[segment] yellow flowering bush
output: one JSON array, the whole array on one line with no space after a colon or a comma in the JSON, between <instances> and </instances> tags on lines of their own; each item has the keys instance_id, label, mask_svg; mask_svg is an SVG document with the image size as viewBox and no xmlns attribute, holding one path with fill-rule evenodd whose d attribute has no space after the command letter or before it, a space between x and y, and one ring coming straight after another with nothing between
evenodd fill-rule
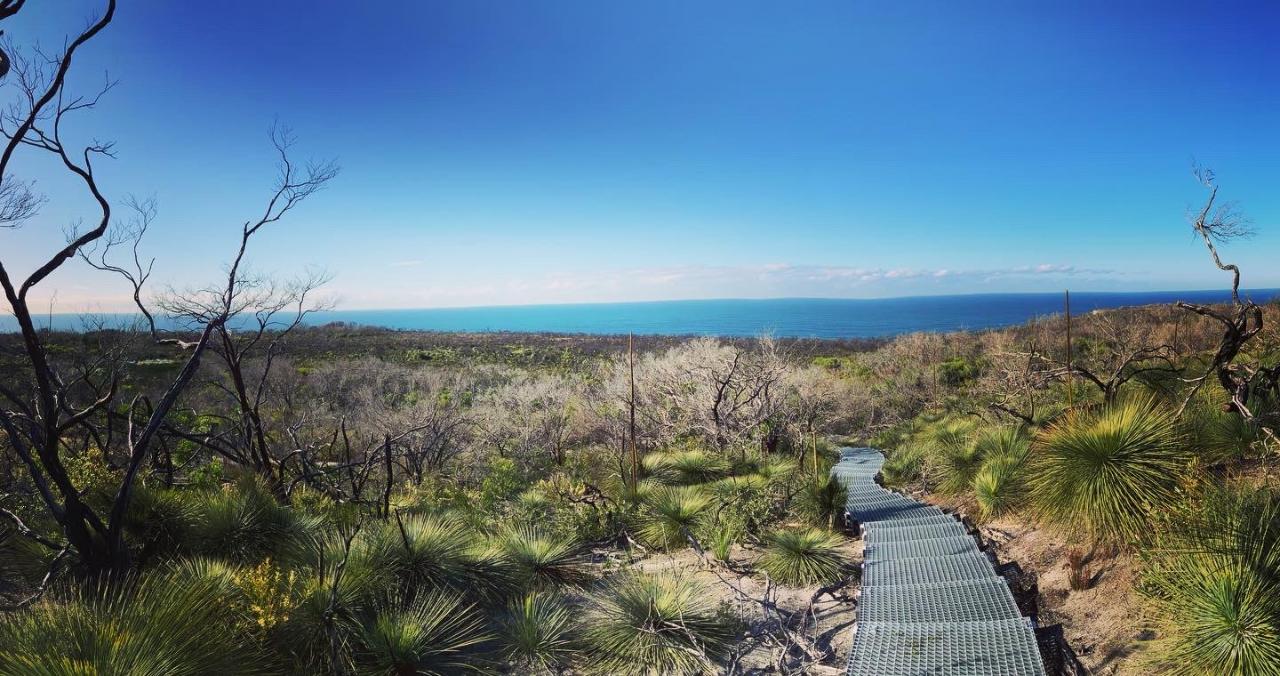
<instances>
[{"instance_id":1,"label":"yellow flowering bush","mask_svg":"<svg viewBox=\"0 0 1280 676\"><path fill-rule=\"evenodd\" d=\"M256 566L239 571L232 577L245 598L252 628L261 632L267 632L288 620L291 614L302 602L304 598L306 579L295 570L286 570L277 566L268 558Z\"/></svg>"}]
</instances>

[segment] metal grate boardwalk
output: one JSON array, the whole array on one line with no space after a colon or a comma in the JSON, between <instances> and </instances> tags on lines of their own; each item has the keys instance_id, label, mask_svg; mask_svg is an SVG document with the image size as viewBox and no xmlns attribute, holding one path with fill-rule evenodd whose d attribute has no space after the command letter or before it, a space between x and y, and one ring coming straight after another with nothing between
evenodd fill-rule
<instances>
[{"instance_id":1,"label":"metal grate boardwalk","mask_svg":"<svg viewBox=\"0 0 1280 676\"><path fill-rule=\"evenodd\" d=\"M956 517L881 487L874 481L884 460L882 453L870 448L845 448L832 472L848 490L847 511L862 528L865 544L861 594L858 602L856 631L847 672L849 676L1045 676L1031 620L1020 615L1010 589Z\"/></svg>"}]
</instances>

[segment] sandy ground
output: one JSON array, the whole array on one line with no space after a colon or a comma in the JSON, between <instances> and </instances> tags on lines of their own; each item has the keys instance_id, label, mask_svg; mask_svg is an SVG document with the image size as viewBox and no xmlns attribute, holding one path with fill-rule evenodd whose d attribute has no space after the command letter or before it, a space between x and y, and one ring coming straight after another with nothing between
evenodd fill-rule
<instances>
[{"instance_id":1,"label":"sandy ground","mask_svg":"<svg viewBox=\"0 0 1280 676\"><path fill-rule=\"evenodd\" d=\"M855 616L853 596L857 588L856 571L861 560L862 542L850 539L846 550L854 563L842 587L815 599L819 586L793 587L775 585L769 598L778 608L787 613L809 613L801 632L811 643L811 655L806 658L795 652L785 659L785 672L777 666L782 650L768 635L777 631L778 615L766 609L759 601L766 596L767 584L763 575L750 573L750 565L760 554L759 550L735 547L728 565L702 560L691 548L671 553L652 554L638 561L636 566L645 571L678 570L703 582L711 593L747 622L735 674L803 673L834 676L842 673L852 642L852 629Z\"/></svg>"},{"instance_id":2,"label":"sandy ground","mask_svg":"<svg viewBox=\"0 0 1280 676\"><path fill-rule=\"evenodd\" d=\"M1150 673L1138 666L1132 657L1144 637L1138 599L1134 596L1134 564L1128 556L1095 550L1085 566L1093 581L1092 588L1076 591L1070 589L1067 556L1071 546L1055 533L1036 527L1014 517L1005 517L983 525L980 529L1001 561L1016 561L1026 571L1037 574L1040 593L1040 621L1042 625L1061 624L1069 644L1090 673L1102 675L1135 675Z\"/></svg>"}]
</instances>

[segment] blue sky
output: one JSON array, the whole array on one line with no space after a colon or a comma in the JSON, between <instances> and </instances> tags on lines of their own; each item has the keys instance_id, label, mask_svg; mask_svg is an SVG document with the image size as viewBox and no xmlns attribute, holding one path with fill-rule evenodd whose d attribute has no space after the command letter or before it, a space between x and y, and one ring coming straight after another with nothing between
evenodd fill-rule
<instances>
[{"instance_id":1,"label":"blue sky","mask_svg":"<svg viewBox=\"0 0 1280 676\"><path fill-rule=\"evenodd\" d=\"M300 154L337 159L343 172L333 185L253 244L254 269L284 276L318 265L335 275L328 291L345 309L721 297L856 297L1008 291L1212 288L1224 283L1190 233L1184 213L1203 197L1188 170L1193 159L1216 170L1226 197L1237 200L1258 224L1260 235L1225 252L1243 265L1248 287L1280 286L1280 41L1280 5L1216 3L591 2L478 0L367 3L310 1L192 3L148 0L122 3L116 23L85 52L74 84L87 88L109 71L121 84L71 132L116 141L119 158L99 168L110 196L155 196L161 214L144 249L157 257L156 287L198 285L214 277L231 253L239 224L260 210L274 175L266 131L276 118L297 130ZM6 265L27 272L89 205L43 163L18 165L54 197L41 215L18 232L0 232ZM45 283L61 311L123 309L127 291L77 262ZM67 0L28 7L6 30L20 45L38 36L48 44L81 25L99 3Z\"/></svg>"}]
</instances>

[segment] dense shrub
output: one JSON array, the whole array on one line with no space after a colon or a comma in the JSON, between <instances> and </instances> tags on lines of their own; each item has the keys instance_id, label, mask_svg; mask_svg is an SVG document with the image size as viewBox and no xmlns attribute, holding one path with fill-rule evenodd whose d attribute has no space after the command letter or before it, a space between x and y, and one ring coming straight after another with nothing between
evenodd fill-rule
<instances>
[{"instance_id":1,"label":"dense shrub","mask_svg":"<svg viewBox=\"0 0 1280 676\"><path fill-rule=\"evenodd\" d=\"M849 558L839 550L844 541L840 536L818 528L784 528L771 533L765 540L765 550L757 565L773 579L784 584L803 585L832 582L840 576L849 563Z\"/></svg>"},{"instance_id":2,"label":"dense shrub","mask_svg":"<svg viewBox=\"0 0 1280 676\"><path fill-rule=\"evenodd\" d=\"M650 674L684 674L714 671L714 664L707 662L725 653L733 638L733 625L702 586L690 578L668 573L622 575L614 579L597 595L593 597L585 620L584 639L588 647L588 666L594 673L643 676Z\"/></svg>"},{"instance_id":3,"label":"dense shrub","mask_svg":"<svg viewBox=\"0 0 1280 676\"><path fill-rule=\"evenodd\" d=\"M1175 505L1179 498L1179 478L1189 458L1172 413L1147 399L1133 399L1095 411L1072 413L1048 429L1038 440L1029 475L1029 487L1041 516L1088 537L1111 542L1131 542L1141 535L1152 513Z\"/></svg>"}]
</instances>

